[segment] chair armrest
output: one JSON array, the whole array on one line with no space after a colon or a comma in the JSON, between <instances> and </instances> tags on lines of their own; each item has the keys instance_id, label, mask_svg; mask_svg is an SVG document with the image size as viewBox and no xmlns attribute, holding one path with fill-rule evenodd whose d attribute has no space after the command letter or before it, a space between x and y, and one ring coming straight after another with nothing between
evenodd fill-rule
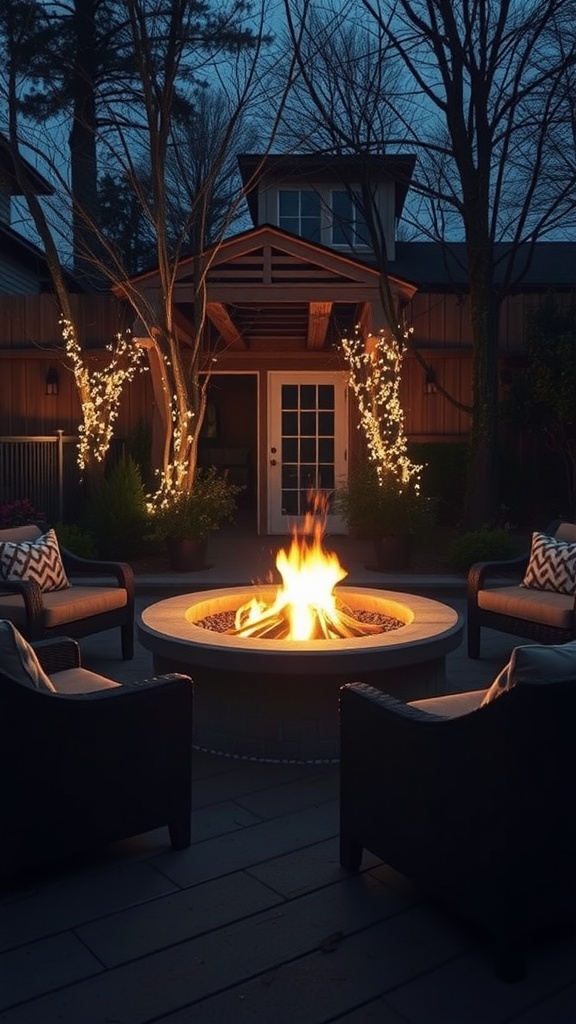
<instances>
[{"instance_id":1,"label":"chair armrest","mask_svg":"<svg viewBox=\"0 0 576 1024\"><path fill-rule=\"evenodd\" d=\"M74 639L66 637L56 637L34 642L33 647L43 669L49 675L55 672L81 667L80 646Z\"/></svg>"},{"instance_id":2,"label":"chair armrest","mask_svg":"<svg viewBox=\"0 0 576 1024\"><path fill-rule=\"evenodd\" d=\"M492 808L508 801L529 804L536 794L547 793L548 803L565 799L566 784L560 780L573 778L572 709L576 709L576 688L573 683L518 685L492 702L465 715L449 718L409 706L364 684L352 683L342 687L340 702L341 722L341 776L349 792L351 786L356 800L363 801L362 788L370 790L379 804L400 809L408 792L423 818L429 818L433 811L457 814L463 802L474 808L480 822L483 814L489 817ZM565 714L558 714L559 705L565 709ZM554 796L547 791L555 788Z\"/></svg>"},{"instance_id":3,"label":"chair armrest","mask_svg":"<svg viewBox=\"0 0 576 1024\"><path fill-rule=\"evenodd\" d=\"M501 576L514 575L523 577L529 561L530 553L526 552L507 560L478 562L473 564L469 570L467 579L469 595L476 594L484 585L487 576Z\"/></svg>"},{"instance_id":4,"label":"chair armrest","mask_svg":"<svg viewBox=\"0 0 576 1024\"><path fill-rule=\"evenodd\" d=\"M88 559L76 555L65 548L60 549L65 570L68 575L104 576L111 575L117 580L119 587L126 589L131 596L134 592L134 577L132 568L126 563L122 562Z\"/></svg>"},{"instance_id":5,"label":"chair armrest","mask_svg":"<svg viewBox=\"0 0 576 1024\"><path fill-rule=\"evenodd\" d=\"M1 580L0 585L0 593L19 593L23 599L26 617L26 635L29 640L39 639L43 635L44 623L44 606L41 588L35 580Z\"/></svg>"}]
</instances>

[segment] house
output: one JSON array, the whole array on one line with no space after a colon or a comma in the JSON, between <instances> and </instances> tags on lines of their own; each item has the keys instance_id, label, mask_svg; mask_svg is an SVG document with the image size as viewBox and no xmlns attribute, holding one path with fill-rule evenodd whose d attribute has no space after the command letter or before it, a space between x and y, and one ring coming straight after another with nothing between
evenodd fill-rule
<instances>
[{"instance_id":1,"label":"house","mask_svg":"<svg viewBox=\"0 0 576 1024\"><path fill-rule=\"evenodd\" d=\"M244 485L243 501L246 513L260 534L282 534L303 509L308 487L331 488L346 478L349 466L361 449L357 412L347 386L348 372L337 343L359 325L364 336L377 333L385 323L381 305L379 276L355 195L369 179L374 184L378 213L386 235L390 285L395 301L413 330L412 341L432 372L427 374L410 348L404 359L401 393L408 441L422 445L466 445L470 423L472 341L463 246L397 240L395 229L406 199L415 162L412 156L353 157L246 155L238 158L253 226L225 240L213 250L207 284L206 369L210 372L209 403L200 445L200 461L226 468L232 480ZM55 363L54 353L62 343L52 295L28 296L16 312L0 318L0 353L9 383L9 402L0 412L0 434L78 433L79 407L74 381L64 363ZM537 246L527 267L519 265L517 286L502 304L500 332L502 387L522 357L523 330L528 309L548 290L574 293L575 244L544 243ZM115 436L128 438L143 422L152 428L154 460L160 462L162 427L156 394L163 384L153 364L150 373L137 377L124 394ZM96 362L104 356L104 346L124 324L126 308L116 297L99 295L74 296L84 338ZM184 348L193 312L193 259L180 260L175 290L175 314ZM160 281L153 269L133 279L152 304ZM59 379L58 395L47 396L44 384L48 371L55 366ZM437 389L438 381L460 404L450 404ZM328 526L333 531L343 530L343 524L331 516Z\"/></svg>"},{"instance_id":2,"label":"house","mask_svg":"<svg viewBox=\"0 0 576 1024\"><path fill-rule=\"evenodd\" d=\"M376 334L385 324L380 295L380 278L354 194L368 181L374 186L378 214L386 236L390 286L396 303L413 329L413 340L433 372L426 374L412 353L405 356L401 394L408 437L412 442L467 442L470 417L462 408L471 402L471 364L472 342L462 245L453 247L448 258L438 245L396 241L396 231L415 163L413 156L331 157L312 155L242 155L239 162L254 227L222 242L213 253L207 283L208 348L210 353L210 399L200 454L201 461L226 467L232 479L245 484L259 533L284 534L289 523L304 512L308 487L331 489L346 478L349 465L360 449L357 413L347 387L348 372L336 342L360 325L363 335ZM526 287L505 301L502 310L502 366L513 365L521 353L524 318L532 301L550 287L574 288L573 247L543 246L532 261ZM184 337L192 308L193 260L180 261L175 292L179 324ZM137 286L152 297L159 283L156 272L139 276ZM460 406L451 405L437 392L437 381L458 398ZM332 531L343 530L343 524L333 515L327 523ZM156 423L153 430L159 444L162 424Z\"/></svg>"},{"instance_id":3,"label":"house","mask_svg":"<svg viewBox=\"0 0 576 1024\"><path fill-rule=\"evenodd\" d=\"M12 225L12 197L23 194L18 184L12 156L5 136L0 135L0 294L26 294L42 292L51 287L45 255L41 250L23 235L15 230ZM36 171L28 161L24 161L24 168L34 186L35 194L48 195L52 190L45 178Z\"/></svg>"}]
</instances>

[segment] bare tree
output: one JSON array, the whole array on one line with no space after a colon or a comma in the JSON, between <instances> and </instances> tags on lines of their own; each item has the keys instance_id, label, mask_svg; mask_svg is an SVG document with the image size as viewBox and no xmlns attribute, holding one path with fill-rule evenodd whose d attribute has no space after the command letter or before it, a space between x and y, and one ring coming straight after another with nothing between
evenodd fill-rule
<instances>
[{"instance_id":1,"label":"bare tree","mask_svg":"<svg viewBox=\"0 0 576 1024\"><path fill-rule=\"evenodd\" d=\"M465 240L473 339L473 384L467 512L469 524L486 522L494 510L496 497L498 313L501 300L526 274L537 241L575 226L576 196L574 164L568 166L562 150L574 148L571 81L576 61L572 0L500 0L496 3L442 0L361 0L367 20L362 23L376 61L398 57L406 74L404 94L386 90L379 97L389 112L388 151L412 150L419 157L412 185L428 203L428 217L422 227L426 235L444 242L450 234ZM346 2L322 7L323 36L332 38L331 82L347 81L341 66L347 52L334 41L358 22L358 3ZM367 142L360 134L343 131L340 117L329 117L330 109L312 80L305 81L316 110L321 109L337 146L360 154ZM301 8L298 38L321 48L313 0L307 0ZM378 263L386 275L386 261ZM299 63L305 78L305 61Z\"/></svg>"},{"instance_id":2,"label":"bare tree","mask_svg":"<svg viewBox=\"0 0 576 1024\"><path fill-rule=\"evenodd\" d=\"M238 131L248 123L250 111L266 98L269 112L275 108L265 92L266 76L260 62L266 41L264 3L255 14L240 0L211 11L208 4L189 0L152 4L147 0L119 0L113 5L117 19L122 15L122 44L131 57L129 75L125 75L122 95L111 88L98 93L97 120L90 125L97 137L100 166L119 175L133 194L146 222L159 277L158 297L152 303L139 279L130 278L121 249L103 232L92 200L84 204L67 181L70 159L62 159L51 133L29 125L22 117L21 95L25 84L18 77L26 47L30 47L30 18L38 5L22 0L15 22L11 4L0 4L4 16L3 31L8 83L6 89L10 119L9 144L18 162L24 148L43 158L56 191L47 214L22 174L22 186L35 224L45 248L65 326L68 351L73 343L76 377L84 410L88 405L90 380L68 300L59 243L66 237L69 212L83 223L82 264L128 299L150 342L149 356L159 367L164 382L160 397L165 434L160 488L190 490L195 479L198 438L204 414L209 361L203 349L207 270L243 198L241 187L230 189L228 173ZM175 320L174 290L179 260L183 252L193 257L194 275L192 328L184 351ZM175 191L174 181L187 182L191 168L181 139L190 130L210 138L210 146L204 145L191 185ZM214 97L226 90L227 103L208 102L209 86Z\"/></svg>"},{"instance_id":3,"label":"bare tree","mask_svg":"<svg viewBox=\"0 0 576 1024\"><path fill-rule=\"evenodd\" d=\"M557 45L559 30L574 8L567 0L504 0L494 4L465 0L456 6L447 0L402 0L394 5L378 0L363 0L363 5L400 56L440 132L429 131L418 147L428 158L421 164L428 172L420 181L421 190L431 199L439 224L454 213L461 224L466 247L473 345L473 400L467 504L467 520L474 525L487 521L496 507L496 456L498 449L498 401L497 372L499 307L504 296L519 282L529 266L536 242L575 220L575 176L559 176L556 149L567 128L568 75L576 60L573 42L565 52Z\"/></svg>"}]
</instances>

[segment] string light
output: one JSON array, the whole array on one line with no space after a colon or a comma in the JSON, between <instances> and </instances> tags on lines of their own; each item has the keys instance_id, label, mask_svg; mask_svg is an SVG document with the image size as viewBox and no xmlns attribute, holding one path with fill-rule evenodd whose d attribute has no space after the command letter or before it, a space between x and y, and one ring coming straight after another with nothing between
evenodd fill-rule
<instances>
[{"instance_id":1,"label":"string light","mask_svg":"<svg viewBox=\"0 0 576 1024\"><path fill-rule=\"evenodd\" d=\"M353 338L342 338L340 343L350 371L349 384L357 400L360 418L359 429L363 430L367 445L369 459L374 463L380 485L392 475L397 481L400 492L409 485L419 492L421 466L414 463L409 459L404 423L404 415L399 396L403 351L393 334L382 329L378 336L371 335L365 342L357 326ZM411 330L399 330L399 335L407 338Z\"/></svg>"},{"instance_id":2,"label":"string light","mask_svg":"<svg viewBox=\"0 0 576 1024\"><path fill-rule=\"evenodd\" d=\"M104 368L99 369L87 366L72 323L64 318L60 322L66 352L80 396L83 420L79 427L77 461L81 470L85 470L92 458L99 463L104 462L113 434L114 424L119 414L121 393L125 385L134 379L136 372L145 372L148 366L144 365L145 351L133 344L130 333L116 335L115 343L105 346L111 357Z\"/></svg>"}]
</instances>

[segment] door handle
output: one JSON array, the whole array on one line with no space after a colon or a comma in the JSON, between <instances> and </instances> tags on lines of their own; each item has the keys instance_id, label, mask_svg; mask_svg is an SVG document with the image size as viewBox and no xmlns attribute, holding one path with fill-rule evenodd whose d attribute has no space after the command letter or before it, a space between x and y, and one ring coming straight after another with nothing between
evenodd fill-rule
<instances>
[{"instance_id":1,"label":"door handle","mask_svg":"<svg viewBox=\"0 0 576 1024\"><path fill-rule=\"evenodd\" d=\"M277 460L273 459L270 460L270 465L272 466L276 466L277 464Z\"/></svg>"}]
</instances>

